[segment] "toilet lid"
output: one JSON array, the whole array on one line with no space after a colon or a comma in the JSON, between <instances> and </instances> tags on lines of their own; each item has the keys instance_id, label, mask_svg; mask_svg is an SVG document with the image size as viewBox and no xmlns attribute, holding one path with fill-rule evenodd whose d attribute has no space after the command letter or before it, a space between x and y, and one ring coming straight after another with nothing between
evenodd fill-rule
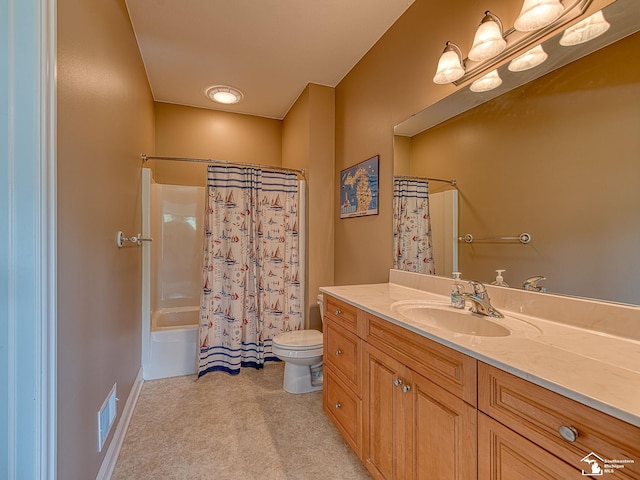
<instances>
[{"instance_id":1,"label":"toilet lid","mask_svg":"<svg viewBox=\"0 0 640 480\"><path fill-rule=\"evenodd\" d=\"M284 333L273 337L273 344L283 348L294 348L298 350L307 350L316 348L322 345L323 341L323 337L321 332L316 330L300 330Z\"/></svg>"}]
</instances>

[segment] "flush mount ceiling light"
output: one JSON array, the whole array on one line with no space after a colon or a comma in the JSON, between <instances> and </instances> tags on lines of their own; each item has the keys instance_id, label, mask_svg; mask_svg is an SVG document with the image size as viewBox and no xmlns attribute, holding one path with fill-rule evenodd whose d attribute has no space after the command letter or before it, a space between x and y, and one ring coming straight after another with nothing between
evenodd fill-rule
<instances>
[{"instance_id":1,"label":"flush mount ceiling light","mask_svg":"<svg viewBox=\"0 0 640 480\"><path fill-rule=\"evenodd\" d=\"M211 100L218 103L227 104L234 104L239 102L243 99L243 94L238 90L231 87L222 85L217 85L219 86L214 86L207 89L206 94Z\"/></svg>"},{"instance_id":2,"label":"flush mount ceiling light","mask_svg":"<svg viewBox=\"0 0 640 480\"><path fill-rule=\"evenodd\" d=\"M559 0L525 0L520 13L514 23L514 28L519 31L525 32L537 30L552 23L560 17L564 10L564 7Z\"/></svg>"},{"instance_id":3,"label":"flush mount ceiling light","mask_svg":"<svg viewBox=\"0 0 640 480\"><path fill-rule=\"evenodd\" d=\"M610 25L605 19L602 11L598 11L598 12L570 27L565 30L559 43L564 46L572 46L584 43L603 34L609 29Z\"/></svg>"},{"instance_id":4,"label":"flush mount ceiling light","mask_svg":"<svg viewBox=\"0 0 640 480\"><path fill-rule=\"evenodd\" d=\"M474 92L485 92L493 89L499 86L503 82L496 69L492 71L475 81L470 85L470 90Z\"/></svg>"},{"instance_id":5,"label":"flush mount ceiling light","mask_svg":"<svg viewBox=\"0 0 640 480\"><path fill-rule=\"evenodd\" d=\"M438 63L437 71L432 81L437 84L444 84L454 82L463 76L465 72L464 67L462 53L458 46L450 42L446 42L446 45Z\"/></svg>"},{"instance_id":6,"label":"flush mount ceiling light","mask_svg":"<svg viewBox=\"0 0 640 480\"><path fill-rule=\"evenodd\" d=\"M512 60L508 66L508 70L514 72L521 72L533 68L546 60L548 56L541 45L539 45Z\"/></svg>"},{"instance_id":7,"label":"flush mount ceiling light","mask_svg":"<svg viewBox=\"0 0 640 480\"><path fill-rule=\"evenodd\" d=\"M503 29L502 24L498 17L487 10L477 30L474 38L473 45L469 53L469 59L475 61L480 61L487 60L494 57L500 53L505 49L507 44L503 36Z\"/></svg>"}]
</instances>

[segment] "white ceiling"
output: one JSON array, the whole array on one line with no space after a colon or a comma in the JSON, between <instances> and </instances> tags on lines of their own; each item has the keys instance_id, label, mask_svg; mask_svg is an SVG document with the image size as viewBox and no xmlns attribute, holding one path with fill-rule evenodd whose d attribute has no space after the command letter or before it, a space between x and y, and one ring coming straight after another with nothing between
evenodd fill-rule
<instances>
[{"instance_id":1,"label":"white ceiling","mask_svg":"<svg viewBox=\"0 0 640 480\"><path fill-rule=\"evenodd\" d=\"M273 118L282 119L309 82L334 87L415 0L126 0L127 5L155 101L209 108ZM233 86L243 92L244 98L239 104L224 106L210 101L205 95L206 88L220 84Z\"/></svg>"}]
</instances>

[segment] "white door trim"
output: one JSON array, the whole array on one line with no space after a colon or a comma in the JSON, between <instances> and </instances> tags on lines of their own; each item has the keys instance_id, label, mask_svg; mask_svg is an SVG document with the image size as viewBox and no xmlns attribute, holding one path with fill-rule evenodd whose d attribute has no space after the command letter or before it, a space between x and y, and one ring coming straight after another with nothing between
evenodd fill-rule
<instances>
[{"instance_id":1,"label":"white door trim","mask_svg":"<svg viewBox=\"0 0 640 480\"><path fill-rule=\"evenodd\" d=\"M0 395L0 433L7 441L7 450L0 453L6 462L0 462L0 477L13 478L56 479L56 218L55 135L56 115L55 100L56 0L0 0L1 22L7 43L0 50L0 66L5 72L0 80L0 103L6 103L7 108L0 118L0 148L0 190L2 209L0 213L0 263L7 266L0 273L0 295L7 300L0 312L0 350L6 349L0 360L0 376L7 384Z\"/></svg>"}]
</instances>

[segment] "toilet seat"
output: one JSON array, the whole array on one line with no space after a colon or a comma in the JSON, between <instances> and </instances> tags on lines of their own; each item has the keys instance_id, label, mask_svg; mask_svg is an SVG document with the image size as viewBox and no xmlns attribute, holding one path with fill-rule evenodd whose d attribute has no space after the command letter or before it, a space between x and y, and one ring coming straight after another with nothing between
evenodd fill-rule
<instances>
[{"instance_id":1,"label":"toilet seat","mask_svg":"<svg viewBox=\"0 0 640 480\"><path fill-rule=\"evenodd\" d=\"M316 330L298 330L277 335L272 339L273 345L283 349L291 349L301 351L305 351L315 349L322 347L323 341L323 337L322 333Z\"/></svg>"},{"instance_id":2,"label":"toilet seat","mask_svg":"<svg viewBox=\"0 0 640 480\"><path fill-rule=\"evenodd\" d=\"M323 344L323 338L322 333L316 330L301 330L284 333L273 337L272 342L272 350L274 354L290 358L304 358L322 356Z\"/></svg>"}]
</instances>

